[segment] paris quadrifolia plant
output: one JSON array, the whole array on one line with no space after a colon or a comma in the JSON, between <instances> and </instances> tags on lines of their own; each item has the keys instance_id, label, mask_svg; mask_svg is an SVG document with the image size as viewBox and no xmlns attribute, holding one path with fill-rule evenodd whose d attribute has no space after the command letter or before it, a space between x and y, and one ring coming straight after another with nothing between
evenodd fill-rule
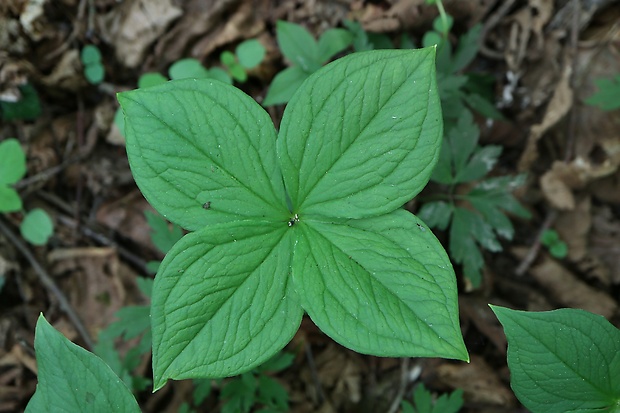
<instances>
[{"instance_id":1,"label":"paris quadrifolia plant","mask_svg":"<svg viewBox=\"0 0 620 413\"><path fill-rule=\"evenodd\" d=\"M234 87L212 79L186 79L118 94L126 122L127 152L136 183L152 206L168 220L190 231L171 248L158 269L152 291L151 314L154 390L161 388L169 379L216 378L241 374L269 360L287 345L299 328L304 311L328 335L346 347L362 353L384 356L440 357L469 360L458 322L457 288L454 272L443 247L424 223L401 207L424 188L438 159L442 137L442 118L434 68L435 47L416 50L373 51L349 55L311 74L286 107L278 133L267 113L251 98Z\"/></svg>"},{"instance_id":2,"label":"paris quadrifolia plant","mask_svg":"<svg viewBox=\"0 0 620 413\"><path fill-rule=\"evenodd\" d=\"M354 351L382 356L419 356L469 359L459 329L455 275L444 249L424 223L401 207L425 187L438 157L442 136L442 120L434 69L434 47L410 51L376 51L349 55L319 70L305 81L285 110L278 133L268 115L249 95L215 80L182 80L118 95L126 120L127 153L135 180L150 204L169 220L191 232L174 245L162 262L154 282L151 311L153 342L154 388L159 389L170 379L239 375L269 360L290 341L300 325L304 311L330 337Z\"/></svg>"}]
</instances>

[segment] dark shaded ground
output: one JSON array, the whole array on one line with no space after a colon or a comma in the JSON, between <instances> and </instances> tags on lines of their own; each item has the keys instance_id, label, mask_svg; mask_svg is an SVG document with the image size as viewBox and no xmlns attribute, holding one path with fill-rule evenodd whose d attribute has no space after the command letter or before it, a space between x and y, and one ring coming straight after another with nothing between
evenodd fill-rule
<instances>
[{"instance_id":1,"label":"dark shaded ground","mask_svg":"<svg viewBox=\"0 0 620 413\"><path fill-rule=\"evenodd\" d=\"M462 328L472 360L470 364L434 359L395 360L358 355L335 344L306 319L289 349L297 355L293 366L277 376L289 391L292 412L385 412L420 380L437 393L463 388L468 412L522 412L509 387L505 337L487 303L532 310L574 307L602 314L619 327L620 251L620 114L589 107L582 102L596 90L593 80L620 73L620 4L616 1L574 0L446 1L446 10L454 17L456 35L481 22L484 42L473 66L496 77L496 102L508 120L482 124L482 141L505 147L496 175L528 173L528 183L515 194L534 216L530 221L514 221L518 236L499 253L486 255L483 287L470 291L459 277ZM317 35L347 18L360 21L366 30L397 36L405 31L418 40L430 27L437 10L419 0L348 1L148 0L4 0L0 5L0 95L16 96L16 87L26 81L34 85L41 98L42 114L36 120L5 122L0 125L0 140L17 137L28 154L28 176L19 186L26 208L42 207L54 218L56 233L46 247L26 247L62 291L93 337L113 320L113 313L126 304L145 303L134 282L138 275L146 276L145 261L161 258L151 242L143 211L149 208L132 181L121 136L111 123L117 104L113 93L135 87L139 75L150 70L165 73L172 62L191 55L210 67L218 64L219 54L247 38L258 38L269 51L266 58L241 88L261 102L274 74L284 66L275 38L275 21L282 19L303 24ZM87 344L30 261L11 239L0 234L0 275L6 279L0 294L0 412L22 411L36 386L36 364L33 351L34 325L40 311L61 332L81 345ZM176 411L181 402L190 398L190 383L171 383L155 395L145 392L139 396L144 411ZM106 72L105 82L96 88L85 81L78 51L87 43L100 47ZM555 228L569 246L568 258L556 261L535 241L545 228ZM3 225L17 234L21 213L0 216ZM217 411L217 390L200 411ZM269 110L277 125L282 108ZM139 370L148 374L150 362L146 359ZM313 377L309 359L315 364L317 377ZM581 7L577 17L572 13L575 3Z\"/></svg>"}]
</instances>

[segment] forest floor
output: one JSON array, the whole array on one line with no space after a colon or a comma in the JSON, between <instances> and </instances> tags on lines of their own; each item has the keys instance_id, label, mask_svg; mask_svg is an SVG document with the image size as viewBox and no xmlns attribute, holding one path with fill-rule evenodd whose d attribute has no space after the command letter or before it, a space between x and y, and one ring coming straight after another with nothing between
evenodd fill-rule
<instances>
[{"instance_id":1,"label":"forest floor","mask_svg":"<svg viewBox=\"0 0 620 413\"><path fill-rule=\"evenodd\" d=\"M35 389L37 368L34 350L34 332L38 315L43 312L52 325L70 339L88 348L88 343L44 278L52 279L93 338L111 323L120 307L148 303L135 282L140 277L151 277L146 262L163 258L152 242L144 212L151 209L132 180L122 137L112 120L118 107L114 93L135 88L140 75L146 72L166 73L171 64L184 57L198 58L206 67L218 66L220 53L247 39L257 38L268 51L263 62L249 73L249 82L237 86L261 103L275 74L286 67L274 34L278 19L301 24L316 36L333 27L341 27L344 19L359 21L365 30L398 39L404 33L418 45L438 12L420 0L312 0L308 1L262 0L2 0L0 7L0 99L18 98L24 82L34 86L40 99L41 113L33 120L1 121L0 140L16 137L27 154L27 177L17 185L26 210L42 207L54 220L54 234L45 246L26 245L18 235L23 213L0 214L0 359L0 412L22 412ZM527 174L526 183L513 193L531 214L531 219L512 217L517 233L512 241L502 241L502 252L486 252L482 286L472 289L456 265L462 331L471 357L471 364L440 359L389 359L357 354L331 341L307 317L287 350L295 355L291 366L273 375L289 393L290 412L396 412L401 398L411 399L411 389L420 382L437 395L462 388L465 402L462 412L525 412L510 389L510 376L506 361L506 338L488 303L538 312L563 307L581 308L607 317L618 328L620 319L620 110L604 111L583 102L598 90L595 80L620 75L620 2L599 0L445 0L446 10L455 20L451 41L478 23L483 26L479 54L466 71L482 72L494 78L495 102L505 119L492 121L479 118L482 144L502 145L503 152L493 172L497 175ZM192 396L191 381L171 382L154 395L147 389L137 395L144 412L177 412ZM87 83L79 52L88 43L99 47L105 72L104 82L96 86ZM569 247L565 259L554 258L538 240L545 229L554 229ZM194 410L220 412L224 401L219 396L224 382L214 383L210 395ZM151 368L148 354L134 372L149 378ZM278 126L283 106L267 108ZM437 237L444 242L447 235L437 230Z\"/></svg>"}]
</instances>

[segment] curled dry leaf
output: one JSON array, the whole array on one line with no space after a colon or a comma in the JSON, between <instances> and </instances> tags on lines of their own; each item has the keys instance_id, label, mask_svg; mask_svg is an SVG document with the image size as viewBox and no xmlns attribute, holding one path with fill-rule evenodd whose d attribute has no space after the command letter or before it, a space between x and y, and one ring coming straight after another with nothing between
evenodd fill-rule
<instances>
[{"instance_id":1,"label":"curled dry leaf","mask_svg":"<svg viewBox=\"0 0 620 413\"><path fill-rule=\"evenodd\" d=\"M570 68L566 65L562 76L550 101L546 109L542 122L536 125L531 128L526 147L519 162L519 171L527 171L538 157L538 153L537 144L540 139L549 129L557 124L569 111L573 101L573 92L570 86Z\"/></svg>"},{"instance_id":2,"label":"curled dry leaf","mask_svg":"<svg viewBox=\"0 0 620 413\"><path fill-rule=\"evenodd\" d=\"M513 394L502 381L498 375L495 369L488 365L482 357L472 355L470 364L458 363L460 364L444 363L437 367L437 373L439 380L451 387L463 389L464 393L464 398L470 402L479 404L501 406L509 407L515 405L515 399Z\"/></svg>"},{"instance_id":3,"label":"curled dry leaf","mask_svg":"<svg viewBox=\"0 0 620 413\"><path fill-rule=\"evenodd\" d=\"M558 161L554 162L551 169L540 178L540 184L544 195L548 202L554 207L561 210L571 210L575 209L575 198L573 194L573 190L582 189L590 182L599 178L611 175L617 170L617 166L608 161L598 165L591 164L589 160L579 157L569 163Z\"/></svg>"},{"instance_id":4,"label":"curled dry leaf","mask_svg":"<svg viewBox=\"0 0 620 413\"><path fill-rule=\"evenodd\" d=\"M134 68L143 62L146 53L151 44L163 34L170 23L182 15L182 10L174 5L171 0L139 0L126 2L115 8L107 15L103 17L100 25L102 37L114 47L118 61L127 67Z\"/></svg>"},{"instance_id":5,"label":"curled dry leaf","mask_svg":"<svg viewBox=\"0 0 620 413\"><path fill-rule=\"evenodd\" d=\"M541 259L540 263L530 268L529 273L548 294L553 301L559 306L577 308L592 312L603 316L607 318L611 318L617 310L617 303L606 293L590 286L549 256L544 254ZM525 255L526 250L522 248L514 248L510 251L520 259Z\"/></svg>"}]
</instances>

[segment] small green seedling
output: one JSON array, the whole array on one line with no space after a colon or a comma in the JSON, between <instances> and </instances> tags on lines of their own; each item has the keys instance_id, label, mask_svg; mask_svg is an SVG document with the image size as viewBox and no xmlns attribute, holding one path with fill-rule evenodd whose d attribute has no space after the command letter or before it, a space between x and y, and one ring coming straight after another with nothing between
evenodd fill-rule
<instances>
[{"instance_id":1,"label":"small green seedling","mask_svg":"<svg viewBox=\"0 0 620 413\"><path fill-rule=\"evenodd\" d=\"M328 30L322 34L317 42L305 28L296 24L278 20L276 30L277 40L283 54L292 66L282 71L276 75L263 102L264 106L287 103L306 78L315 72L336 55L351 45L353 37L349 30L333 28Z\"/></svg>"},{"instance_id":2,"label":"small green seedling","mask_svg":"<svg viewBox=\"0 0 620 413\"><path fill-rule=\"evenodd\" d=\"M19 87L19 98L16 100L4 100L0 99L0 117L3 121L26 120L31 121L36 119L41 113L41 104L37 93L34 87L30 84L26 84Z\"/></svg>"},{"instance_id":3,"label":"small green seedling","mask_svg":"<svg viewBox=\"0 0 620 413\"><path fill-rule=\"evenodd\" d=\"M294 358L293 354L282 352L258 368L250 372L245 373L229 381L224 386L220 398L224 403L222 409L222 413L249 413L254 406L263 405L262 411L276 413L284 413L289 411L289 407L288 403L289 397L287 392L278 381L266 374L268 372L276 372L281 371L287 368L291 365Z\"/></svg>"},{"instance_id":4,"label":"small green seedling","mask_svg":"<svg viewBox=\"0 0 620 413\"><path fill-rule=\"evenodd\" d=\"M265 54L265 49L259 41L255 39L251 39L243 42L238 45L234 54L230 51L226 51L221 54L220 60L232 78L237 81L243 83L247 80L247 70L252 69L259 65L264 58Z\"/></svg>"},{"instance_id":5,"label":"small green seedling","mask_svg":"<svg viewBox=\"0 0 620 413\"><path fill-rule=\"evenodd\" d=\"M94 85L98 85L103 81L105 74L105 69L101 62L101 53L98 47L91 45L86 45L81 52L81 60L84 67L84 74L88 82Z\"/></svg>"},{"instance_id":6,"label":"small green seedling","mask_svg":"<svg viewBox=\"0 0 620 413\"><path fill-rule=\"evenodd\" d=\"M620 75L616 75L614 78L608 79L597 79L595 82L599 90L587 99L585 101L588 105L597 106L603 110L608 111L620 109Z\"/></svg>"},{"instance_id":7,"label":"small green seedling","mask_svg":"<svg viewBox=\"0 0 620 413\"><path fill-rule=\"evenodd\" d=\"M151 205L171 221L190 231L166 254L154 282L152 304L154 388L160 389L168 379L223 377L244 373L270 359L293 338L305 311L326 334L355 351L383 356L434 356L468 359L459 328L455 277L445 250L423 222L400 207L424 187L439 156L442 133L442 122L434 70L434 48L403 51L373 51L350 55L325 66L307 79L286 108L278 135L268 114L240 90L215 80L182 80L118 95L126 118L127 152L136 182Z\"/></svg>"},{"instance_id":8,"label":"small green seedling","mask_svg":"<svg viewBox=\"0 0 620 413\"><path fill-rule=\"evenodd\" d=\"M422 205L418 215L432 227L444 230L449 229L449 252L453 261L463 266L463 272L472 287L477 288L481 284L484 261L481 249L497 252L503 249L497 237L511 240L515 231L505 212L511 213L523 218L528 218L529 214L512 195L513 191L524 182L524 176L487 178L502 152L502 147L493 145L483 146L478 145L480 133L470 108L489 118L498 119L503 117L492 103L492 83L483 75L459 73L470 64L477 54L481 28L477 25L460 37L455 52L448 40L448 33L452 25L452 18L446 15L440 0L432 0L428 3L437 4L441 15L433 23L434 30L424 36L423 45L437 44L438 50L437 65L439 90L443 109L444 127L444 139L440 157L431 180L441 185L443 193L436 195Z\"/></svg>"},{"instance_id":9,"label":"small green seedling","mask_svg":"<svg viewBox=\"0 0 620 413\"><path fill-rule=\"evenodd\" d=\"M515 394L522 404L533 413L562 413L569 412L592 413L620 413L620 331L604 318L582 310L572 309L563 309L545 312L532 312L518 311L496 306L490 306L502 325L508 341L508 364L511 374L511 386Z\"/></svg>"},{"instance_id":10,"label":"small green seedling","mask_svg":"<svg viewBox=\"0 0 620 413\"><path fill-rule=\"evenodd\" d=\"M23 207L22 201L18 193L12 186L23 178L26 172L26 156L18 141L12 137L0 143L0 213L16 212L22 211ZM53 232L53 222L47 213L40 208L36 208L25 214L20 226L21 235L28 241L34 245L45 245Z\"/></svg>"},{"instance_id":11,"label":"small green seedling","mask_svg":"<svg viewBox=\"0 0 620 413\"><path fill-rule=\"evenodd\" d=\"M455 413L459 412L463 405L462 389L458 389L448 395L444 394L442 395L433 402L432 394L427 390L423 384L419 384L415 389L413 393L413 405L405 400L401 403L402 413Z\"/></svg>"},{"instance_id":12,"label":"small green seedling","mask_svg":"<svg viewBox=\"0 0 620 413\"><path fill-rule=\"evenodd\" d=\"M554 230L548 228L541 236L541 243L548 248L550 254L555 258L562 259L566 257L568 252L568 248L566 243L560 239L558 233Z\"/></svg>"},{"instance_id":13,"label":"small green seedling","mask_svg":"<svg viewBox=\"0 0 620 413\"><path fill-rule=\"evenodd\" d=\"M387 35L380 33L376 33L366 32L358 21L344 20L343 24L347 30L352 34L352 45L355 52L383 49L391 49L395 48L393 43ZM414 47L409 38L403 34L400 45L402 49L410 49Z\"/></svg>"},{"instance_id":14,"label":"small green seedling","mask_svg":"<svg viewBox=\"0 0 620 413\"><path fill-rule=\"evenodd\" d=\"M181 239L183 235L183 231L178 225L170 224L158 214L149 211L145 211L145 215L148 224L151 230L151 239L154 245L164 254L165 254L171 249L173 245ZM156 261L151 261L147 263L147 267L154 275L157 271L161 262Z\"/></svg>"},{"instance_id":15,"label":"small green seedling","mask_svg":"<svg viewBox=\"0 0 620 413\"><path fill-rule=\"evenodd\" d=\"M430 226L444 230L450 227L449 251L452 259L463 266L464 275L469 279L473 287L478 287L482 279L481 271L484 265L484 261L480 247L495 253L503 249L497 237L511 240L514 234L514 228L510 220L503 211L508 212L523 218L529 218L529 212L519 204L511 193L524 183L525 175L485 178L495 165L502 150L500 146L489 145L482 147L478 145L479 131L473 120L471 112L464 111L455 127L451 128L445 137L438 164L434 171L431 179L448 189L449 193L436 195L437 200L430 201L423 204L418 214ZM470 184L470 189L462 194L456 194L456 187L461 184Z\"/></svg>"},{"instance_id":16,"label":"small green seedling","mask_svg":"<svg viewBox=\"0 0 620 413\"><path fill-rule=\"evenodd\" d=\"M97 344L94 349L94 353L103 359L114 372L127 386L135 391L142 391L151 384L151 380L132 374L143 358L150 350L152 341L150 323L150 305L140 305L125 306L115 313L116 320L100 332ZM133 347L123 356L118 353L116 346L118 339L126 342L133 339L140 337L138 344ZM151 298L153 279L138 277L137 283L140 290L145 296Z\"/></svg>"}]
</instances>

